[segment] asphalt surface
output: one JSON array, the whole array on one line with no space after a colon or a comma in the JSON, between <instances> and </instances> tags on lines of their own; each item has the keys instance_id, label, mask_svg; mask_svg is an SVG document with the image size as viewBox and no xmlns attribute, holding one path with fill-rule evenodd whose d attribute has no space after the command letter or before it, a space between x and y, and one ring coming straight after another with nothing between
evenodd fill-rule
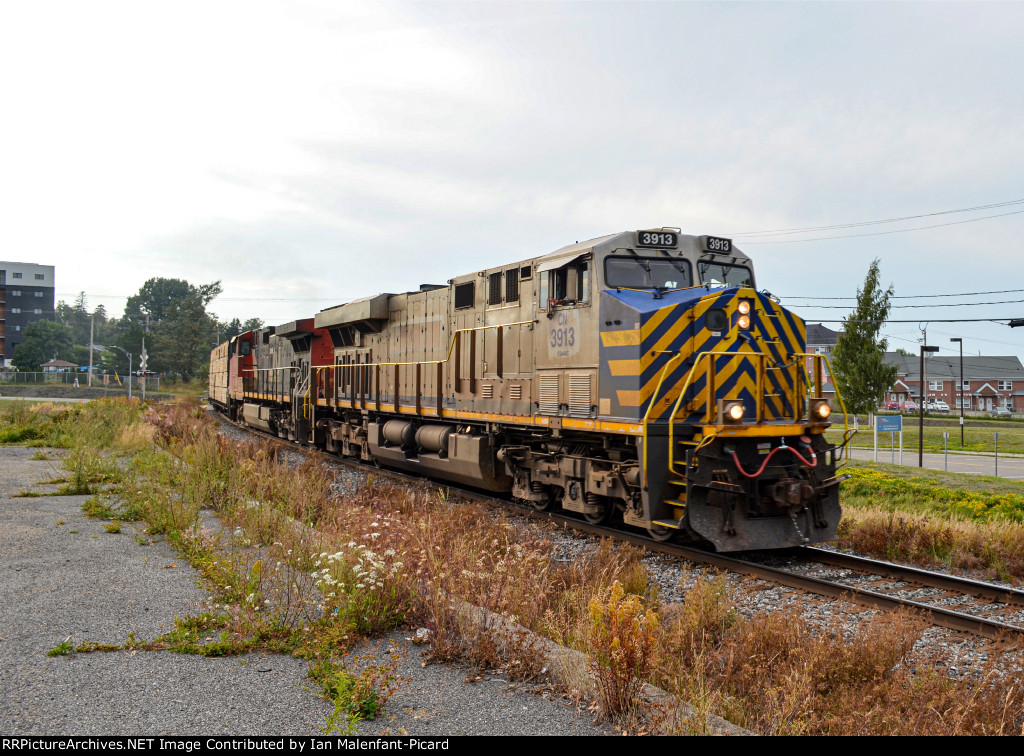
<instances>
[{"instance_id":1,"label":"asphalt surface","mask_svg":"<svg viewBox=\"0 0 1024 756\"><path fill-rule=\"evenodd\" d=\"M200 576L163 542L140 546L131 523L124 523L121 533L107 533L102 521L86 518L79 509L86 496L14 497L19 491L53 491L55 487L38 484L61 474L58 461L33 461L34 449L0 446L0 733L47 735L318 735L332 707L321 699L307 675L306 662L287 656L256 654L215 659L164 652L100 652L48 657L47 652L66 640L121 644L133 637L147 641L170 629L175 617L203 612L208 594L200 588ZM374 646L380 654L389 653L390 644L409 648L397 673L410 679L392 699L382 717L360 724L357 734L460 735L613 735L611 727L594 725L591 715L540 688L510 685L502 676L486 676L469 685L466 668L424 663L419 647L410 646L403 631Z\"/></svg>"},{"instance_id":2,"label":"asphalt surface","mask_svg":"<svg viewBox=\"0 0 1024 756\"><path fill-rule=\"evenodd\" d=\"M987 455L963 453L951 448L947 454L927 452L923 454L923 467L931 469L962 473L986 475L996 475L1013 480L1024 480L1024 456L999 454L998 461L992 453ZM898 441L894 452L889 443L887 432L884 446L880 440L876 461L874 448L851 447L852 459L917 467L919 457L917 448L903 448L902 461Z\"/></svg>"}]
</instances>

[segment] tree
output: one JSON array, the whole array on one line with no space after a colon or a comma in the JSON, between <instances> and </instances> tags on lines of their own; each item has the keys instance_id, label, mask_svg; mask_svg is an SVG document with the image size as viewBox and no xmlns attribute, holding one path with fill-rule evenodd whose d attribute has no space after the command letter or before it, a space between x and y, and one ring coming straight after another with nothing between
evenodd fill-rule
<instances>
[{"instance_id":1,"label":"tree","mask_svg":"<svg viewBox=\"0 0 1024 756\"><path fill-rule=\"evenodd\" d=\"M18 369L31 372L39 371L41 365L54 359L61 359L71 362L73 342L72 329L60 323L47 320L40 320L28 324L25 329L25 340L16 346L12 362Z\"/></svg>"},{"instance_id":2,"label":"tree","mask_svg":"<svg viewBox=\"0 0 1024 756\"><path fill-rule=\"evenodd\" d=\"M137 294L128 299L124 316L117 322L117 337L114 343L133 354L133 368L138 370L138 362L144 337L148 356L147 369L162 372L175 372L188 381L209 357L209 350L216 339L216 322L206 311L206 305L222 292L219 280L199 287L181 279L152 278L145 282ZM112 358L123 370L127 362L120 354Z\"/></svg>"},{"instance_id":3,"label":"tree","mask_svg":"<svg viewBox=\"0 0 1024 756\"><path fill-rule=\"evenodd\" d=\"M252 330L256 330L264 327L264 323L261 319L253 317L243 322L237 317L226 323L220 323L216 339L217 343L222 343L242 333Z\"/></svg>"},{"instance_id":4,"label":"tree","mask_svg":"<svg viewBox=\"0 0 1024 756\"><path fill-rule=\"evenodd\" d=\"M206 301L202 291L196 290L166 310L164 318L155 331L152 341L154 358L159 362L159 369L179 373L184 381L189 381L196 375L201 365L208 361L211 347L215 338L216 322L205 310Z\"/></svg>"},{"instance_id":5,"label":"tree","mask_svg":"<svg viewBox=\"0 0 1024 756\"><path fill-rule=\"evenodd\" d=\"M151 329L174 311L177 305L192 295L197 295L204 307L221 292L221 286L219 281L197 287L182 279L153 278L145 282L137 294L130 297L126 304L124 318L138 324L146 325L148 316L148 324Z\"/></svg>"},{"instance_id":6,"label":"tree","mask_svg":"<svg viewBox=\"0 0 1024 756\"><path fill-rule=\"evenodd\" d=\"M879 283L879 261L877 257L871 264L862 289L858 289L856 309L844 321L844 327L838 338L832 354L832 362L835 382L849 411L858 414L873 412L897 377L897 366L885 364L884 358L888 341L878 336L888 316L893 289L891 285L883 292Z\"/></svg>"}]
</instances>

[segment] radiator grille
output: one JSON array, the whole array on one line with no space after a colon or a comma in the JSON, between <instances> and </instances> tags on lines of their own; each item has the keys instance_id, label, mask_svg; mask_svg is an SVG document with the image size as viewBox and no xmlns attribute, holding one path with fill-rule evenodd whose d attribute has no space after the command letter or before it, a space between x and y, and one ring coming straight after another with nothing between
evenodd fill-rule
<instances>
[{"instance_id":1,"label":"radiator grille","mask_svg":"<svg viewBox=\"0 0 1024 756\"><path fill-rule=\"evenodd\" d=\"M539 410L540 414L556 415L559 410L559 377L556 373L555 375L543 375L539 376Z\"/></svg>"},{"instance_id":2,"label":"radiator grille","mask_svg":"<svg viewBox=\"0 0 1024 756\"><path fill-rule=\"evenodd\" d=\"M589 416L591 412L591 377L588 373L587 375L569 375L569 414L575 416Z\"/></svg>"}]
</instances>

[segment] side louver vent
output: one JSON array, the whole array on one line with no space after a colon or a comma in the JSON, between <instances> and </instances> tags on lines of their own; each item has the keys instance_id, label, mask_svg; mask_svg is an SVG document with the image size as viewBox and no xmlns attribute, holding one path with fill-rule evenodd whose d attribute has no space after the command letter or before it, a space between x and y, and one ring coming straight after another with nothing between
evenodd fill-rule
<instances>
[{"instance_id":1,"label":"side louver vent","mask_svg":"<svg viewBox=\"0 0 1024 756\"><path fill-rule=\"evenodd\" d=\"M559 410L559 377L556 373L555 375L543 375L539 376L539 410L540 414L557 415Z\"/></svg>"},{"instance_id":2,"label":"side louver vent","mask_svg":"<svg viewBox=\"0 0 1024 756\"><path fill-rule=\"evenodd\" d=\"M569 414L573 416L589 416L591 412L591 376L589 375L573 375L569 376Z\"/></svg>"},{"instance_id":3,"label":"side louver vent","mask_svg":"<svg viewBox=\"0 0 1024 756\"><path fill-rule=\"evenodd\" d=\"M513 384L509 386L509 398L513 400L522 400L522 384Z\"/></svg>"},{"instance_id":4,"label":"side louver vent","mask_svg":"<svg viewBox=\"0 0 1024 756\"><path fill-rule=\"evenodd\" d=\"M485 384L482 384L480 388L480 394L481 398L486 399L491 399L493 396L493 385L489 383Z\"/></svg>"}]
</instances>

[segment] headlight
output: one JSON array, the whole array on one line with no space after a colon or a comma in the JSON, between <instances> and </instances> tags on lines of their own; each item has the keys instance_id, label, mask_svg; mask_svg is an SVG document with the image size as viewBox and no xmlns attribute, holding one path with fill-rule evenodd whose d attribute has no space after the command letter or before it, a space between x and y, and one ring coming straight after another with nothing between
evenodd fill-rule
<instances>
[{"instance_id":1,"label":"headlight","mask_svg":"<svg viewBox=\"0 0 1024 756\"><path fill-rule=\"evenodd\" d=\"M745 408L742 402L737 400L724 400L719 400L719 424L737 424L742 422L745 412Z\"/></svg>"},{"instance_id":2,"label":"headlight","mask_svg":"<svg viewBox=\"0 0 1024 756\"><path fill-rule=\"evenodd\" d=\"M832 413L832 409L827 400L823 398L815 398L810 400L809 413L811 421L823 421L828 419Z\"/></svg>"},{"instance_id":3,"label":"headlight","mask_svg":"<svg viewBox=\"0 0 1024 756\"><path fill-rule=\"evenodd\" d=\"M740 300L738 307L738 312L742 315L746 315L750 313L751 307L751 303L747 300Z\"/></svg>"},{"instance_id":4,"label":"headlight","mask_svg":"<svg viewBox=\"0 0 1024 756\"><path fill-rule=\"evenodd\" d=\"M749 315L740 315L737 321L738 327L742 330L748 330L750 326L750 319Z\"/></svg>"}]
</instances>

